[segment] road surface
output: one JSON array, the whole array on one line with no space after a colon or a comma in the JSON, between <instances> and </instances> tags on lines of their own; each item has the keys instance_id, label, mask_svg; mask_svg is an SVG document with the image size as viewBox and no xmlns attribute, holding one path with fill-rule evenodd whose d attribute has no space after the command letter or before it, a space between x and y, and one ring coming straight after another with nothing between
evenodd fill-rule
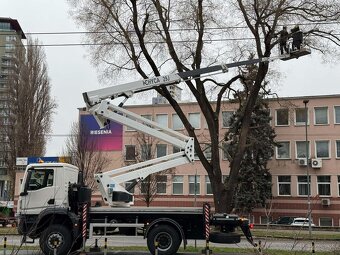
<instances>
[{"instance_id":1,"label":"road surface","mask_svg":"<svg viewBox=\"0 0 340 255\"><path fill-rule=\"evenodd\" d=\"M283 239L255 239L255 243L259 244L262 250L270 249L289 250L293 252L306 251L312 251L313 248L312 241ZM124 255L127 254L115 249L114 247L121 247L146 246L146 240L139 236L115 236L108 239L108 245L110 248L110 254ZM15 251L20 250L20 254L26 254L28 255L40 253L39 244L38 240L31 244L24 244L20 247L21 240L20 236L16 236L7 236L7 246L12 247ZM316 240L314 243L314 250L317 254L318 251L340 251L340 241L334 241ZM210 247L214 252L214 247L231 247L248 248L251 254L254 248L245 240L243 238L239 244L216 244L210 243ZM87 246L93 247L95 243L95 239L94 238L87 240L86 245ZM197 247L204 247L206 243L202 240L198 240L196 243ZM104 245L104 238L98 238L98 245L103 248ZM195 240L188 240L188 246L195 246ZM0 236L0 247L3 248L4 236ZM16 254L15 252L7 250L9 251L5 254ZM145 254L150 254L143 252L138 254ZM186 255L190 253L182 253ZM32 249L29 252L28 249ZM27 251L24 253L21 251ZM137 254L135 251L133 254Z\"/></svg>"}]
</instances>

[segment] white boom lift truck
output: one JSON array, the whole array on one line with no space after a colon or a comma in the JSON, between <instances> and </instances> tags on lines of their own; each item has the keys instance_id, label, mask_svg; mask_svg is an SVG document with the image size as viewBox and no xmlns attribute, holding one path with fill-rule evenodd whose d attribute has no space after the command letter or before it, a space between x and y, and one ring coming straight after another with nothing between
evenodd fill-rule
<instances>
[{"instance_id":1,"label":"white boom lift truck","mask_svg":"<svg viewBox=\"0 0 340 255\"><path fill-rule=\"evenodd\" d=\"M18 231L24 236L23 241L27 236L33 239L39 238L40 246L44 254L52 254L65 255L82 247L87 237L92 237L95 233L94 228L101 228L106 236L109 228L116 228L120 233L130 235L136 233L136 228L142 228L151 254L169 255L175 254L183 241L184 248L188 239L205 239L208 247L209 242L226 243L240 243L240 234L234 230L239 226L250 243L253 243L248 221L235 215L221 214L211 214L207 204L202 208L189 208L129 207L133 202L133 195L121 185L127 181L136 180L142 180L150 174L181 165L193 162L194 158L194 143L193 139L130 112L120 106L113 105L110 100L120 97L128 98L135 93L174 83L217 72L225 72L230 68L238 66L287 58L287 54L275 57L257 59L215 66L174 74L162 76L88 92L83 94L87 109L94 116L101 127L105 127L112 120L157 138L181 148L180 152L133 165L95 175L103 200L111 207L90 207L91 190L83 184L81 173L77 167L63 163L52 163L32 164L27 166L20 192L17 213L19 218ZM292 57L298 57L309 53L307 49L302 49ZM210 226L215 226L219 231L210 233Z\"/></svg>"}]
</instances>

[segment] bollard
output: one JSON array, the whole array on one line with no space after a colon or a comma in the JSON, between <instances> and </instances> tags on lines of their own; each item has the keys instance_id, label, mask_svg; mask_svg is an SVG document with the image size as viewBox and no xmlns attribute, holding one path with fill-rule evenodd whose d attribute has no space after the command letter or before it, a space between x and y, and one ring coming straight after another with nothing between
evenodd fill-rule
<instances>
[{"instance_id":1,"label":"bollard","mask_svg":"<svg viewBox=\"0 0 340 255\"><path fill-rule=\"evenodd\" d=\"M4 243L3 247L4 249L4 253L2 254L6 255L7 241L7 237L4 237Z\"/></svg>"},{"instance_id":2,"label":"bollard","mask_svg":"<svg viewBox=\"0 0 340 255\"><path fill-rule=\"evenodd\" d=\"M159 244L156 240L155 242L155 255L158 255L158 246Z\"/></svg>"},{"instance_id":3,"label":"bollard","mask_svg":"<svg viewBox=\"0 0 340 255\"><path fill-rule=\"evenodd\" d=\"M104 255L107 255L107 238L105 238L104 249Z\"/></svg>"},{"instance_id":4,"label":"bollard","mask_svg":"<svg viewBox=\"0 0 340 255\"><path fill-rule=\"evenodd\" d=\"M262 254L262 251L261 240L259 240L258 247L259 254Z\"/></svg>"},{"instance_id":5,"label":"bollard","mask_svg":"<svg viewBox=\"0 0 340 255\"><path fill-rule=\"evenodd\" d=\"M316 243L312 242L312 253L315 253L315 244Z\"/></svg>"},{"instance_id":6,"label":"bollard","mask_svg":"<svg viewBox=\"0 0 340 255\"><path fill-rule=\"evenodd\" d=\"M95 239L95 246L90 248L90 252L100 252L101 251L99 246L98 245L98 239Z\"/></svg>"}]
</instances>

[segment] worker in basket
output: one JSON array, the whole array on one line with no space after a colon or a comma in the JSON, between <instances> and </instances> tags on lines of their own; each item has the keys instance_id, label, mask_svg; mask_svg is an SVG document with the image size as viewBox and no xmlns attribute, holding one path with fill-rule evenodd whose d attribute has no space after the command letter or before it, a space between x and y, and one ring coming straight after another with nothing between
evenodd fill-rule
<instances>
[{"instance_id":1,"label":"worker in basket","mask_svg":"<svg viewBox=\"0 0 340 255\"><path fill-rule=\"evenodd\" d=\"M279 38L280 50L281 54L288 53L289 53L287 43L289 36L287 29L286 25L285 27L284 25L283 28L279 33Z\"/></svg>"},{"instance_id":2,"label":"worker in basket","mask_svg":"<svg viewBox=\"0 0 340 255\"><path fill-rule=\"evenodd\" d=\"M301 30L300 30L298 25L297 25L292 29L291 30L291 35L293 39L292 47L292 51L300 50L302 42L303 42L303 34Z\"/></svg>"}]
</instances>

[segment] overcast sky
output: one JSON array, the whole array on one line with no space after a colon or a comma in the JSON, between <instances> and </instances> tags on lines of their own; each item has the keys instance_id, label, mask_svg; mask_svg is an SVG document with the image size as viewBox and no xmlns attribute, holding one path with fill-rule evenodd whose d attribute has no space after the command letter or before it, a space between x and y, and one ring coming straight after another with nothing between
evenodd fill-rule
<instances>
[{"instance_id":1,"label":"overcast sky","mask_svg":"<svg viewBox=\"0 0 340 255\"><path fill-rule=\"evenodd\" d=\"M45 47L47 58L52 87L52 95L56 100L58 104L58 108L56 113L53 118L53 135L49 141L47 147L47 156L57 156L61 155L65 139L65 135L69 134L72 122L76 121L78 116L77 108L84 106L82 95L83 92L96 89L102 87L97 80L97 75L95 70L91 65L85 49L81 46L71 46L67 47ZM283 78L280 85L275 87L275 91L281 96L299 96L322 95L340 94L340 65L330 65L322 64L320 58L315 54L295 60L283 62L277 64L283 72ZM17 19L25 33L80 31L84 31L83 28L78 28L75 23L68 15L69 7L65 0L0 0L0 17L8 17ZM81 38L77 35L33 35L45 44L64 43L81 43Z\"/></svg>"}]
</instances>

